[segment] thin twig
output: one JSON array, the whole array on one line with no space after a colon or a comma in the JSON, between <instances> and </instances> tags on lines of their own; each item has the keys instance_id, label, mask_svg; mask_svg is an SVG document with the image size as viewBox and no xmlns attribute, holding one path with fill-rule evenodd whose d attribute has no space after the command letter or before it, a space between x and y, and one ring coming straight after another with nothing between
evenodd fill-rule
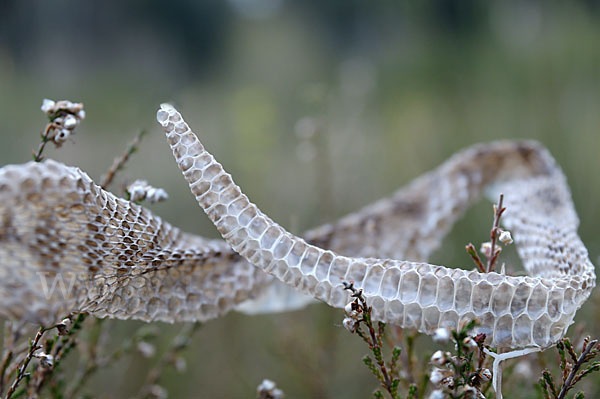
<instances>
[{"instance_id":1,"label":"thin twig","mask_svg":"<svg viewBox=\"0 0 600 399\"><path fill-rule=\"evenodd\" d=\"M494 205L494 220L492 228L490 232L491 244L491 248L490 255L488 259L486 271L488 272L493 272L495 268L495 264L498 257L499 253L495 253L496 240L497 240L499 228L499 222L502 215L506 208L503 207L503 194L500 194L498 205Z\"/></svg>"},{"instance_id":2,"label":"thin twig","mask_svg":"<svg viewBox=\"0 0 600 399\"><path fill-rule=\"evenodd\" d=\"M597 346L598 340L593 340L587 344L575 363L563 385L558 396L558 399L564 399L568 391L574 386L573 381L582 365L589 360L589 356L592 350Z\"/></svg>"},{"instance_id":3,"label":"thin twig","mask_svg":"<svg viewBox=\"0 0 600 399\"><path fill-rule=\"evenodd\" d=\"M6 399L10 399L21 381L26 375L26 370L28 366L36 351L42 347L38 345L40 340L47 329L40 327L35 337L31 342L29 350L27 355L23 361L18 371L17 376L15 380L7 392Z\"/></svg>"},{"instance_id":4,"label":"thin twig","mask_svg":"<svg viewBox=\"0 0 600 399\"><path fill-rule=\"evenodd\" d=\"M33 158L35 162L41 162L43 159L42 154L46 145L49 141L51 141L48 137L49 132L53 129L55 128L53 122L49 122L46 126L44 130L41 134L42 141L41 142L38 147L37 151L33 151Z\"/></svg>"},{"instance_id":5,"label":"thin twig","mask_svg":"<svg viewBox=\"0 0 600 399\"><path fill-rule=\"evenodd\" d=\"M126 150L121 156L114 159L113 163L102 180L100 186L105 190L112 182L117 172L122 169L132 154L137 151L138 147L141 142L141 140L146 133L146 130L141 130L138 134L130 144Z\"/></svg>"},{"instance_id":6,"label":"thin twig","mask_svg":"<svg viewBox=\"0 0 600 399\"><path fill-rule=\"evenodd\" d=\"M378 327L379 333L376 333L371 317L372 308L368 306L366 299L363 294L362 289L356 289L353 284L344 282L344 289L348 290L352 292L352 297L359 301L362 308L362 321L366 326L369 332L369 336L364 335L359 324L356 329L356 332L369 346L375 357L379 370L381 378L380 381L393 398L396 397L394 391L398 389L393 387L393 379L389 374L382 355L382 342L381 335L383 334L384 324L380 323Z\"/></svg>"}]
</instances>

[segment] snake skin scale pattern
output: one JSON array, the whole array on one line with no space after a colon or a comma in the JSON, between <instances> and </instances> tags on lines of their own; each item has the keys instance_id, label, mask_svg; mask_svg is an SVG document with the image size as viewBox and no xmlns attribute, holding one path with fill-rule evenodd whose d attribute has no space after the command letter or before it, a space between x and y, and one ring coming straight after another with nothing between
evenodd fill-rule
<instances>
[{"instance_id":1,"label":"snake skin scale pattern","mask_svg":"<svg viewBox=\"0 0 600 399\"><path fill-rule=\"evenodd\" d=\"M0 316L50 325L71 312L88 312L96 316L151 321L205 321L222 315L244 303L254 312L262 310L276 298L252 302L252 298L264 292L287 292L281 289L272 290L274 277L301 292L339 308L349 301L348 293L342 289L341 281L354 281L356 287L363 288L377 319L404 327L412 327L429 334L439 327L456 328L461 322L475 318L479 321L477 332L486 333L490 344L498 348L546 347L561 338L595 285L594 268L576 231L578 223L566 181L551 155L536 142L501 142L477 145L465 150L397 192L338 221L307 232L302 239L285 231L253 205L195 136L174 108L164 104L157 114L179 166L197 200L226 240L211 240L182 232L146 209L100 188L81 170L50 160L0 168ZM453 224L484 190L491 199L503 192L508 210L502 221L513 234L528 276L512 276L496 273L482 273L426 264L426 258L436 249ZM288 292L277 310L298 306L299 295ZM411 261L375 259L378 257Z\"/></svg>"},{"instance_id":2,"label":"snake skin scale pattern","mask_svg":"<svg viewBox=\"0 0 600 399\"><path fill-rule=\"evenodd\" d=\"M163 127L176 160L196 199L228 244L249 262L287 284L334 307L343 307L349 300L349 294L341 289L342 281L354 281L356 287L362 288L373 308L374 318L403 327L412 327L431 335L437 328L457 328L462 322L476 318L479 322L476 333L485 333L490 344L499 348L546 347L561 338L572 321L576 311L588 297L595 284L595 274L586 249L576 233L578 222L564 175L546 150L533 143L500 143L474 147L456 155L436 170L415 182L408 190L412 196L412 212L419 227L409 242L418 254L435 244L438 237L432 230L448 230L454 214L459 213L485 187L493 196L500 192L506 193L506 205L509 210L503 224L513 232L528 276L519 276L452 269L422 262L352 257L321 248L289 233L263 213L247 198L211 154L207 152L178 112L171 105L163 104L157 114L157 120ZM336 226L323 228L320 235L327 237L327 232L353 225L353 215ZM360 238L346 232L343 239L350 245ZM374 205L374 213L386 214L384 202ZM328 238L335 243L335 233ZM337 244L343 254L345 246Z\"/></svg>"}]
</instances>

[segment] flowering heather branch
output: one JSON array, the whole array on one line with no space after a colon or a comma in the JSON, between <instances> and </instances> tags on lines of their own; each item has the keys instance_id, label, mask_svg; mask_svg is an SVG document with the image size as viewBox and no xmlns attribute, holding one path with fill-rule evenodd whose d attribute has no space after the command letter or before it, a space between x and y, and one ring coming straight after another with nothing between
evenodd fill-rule
<instances>
[{"instance_id":1,"label":"flowering heather branch","mask_svg":"<svg viewBox=\"0 0 600 399\"><path fill-rule=\"evenodd\" d=\"M451 332L452 338L455 344L455 354L439 350L432 355L431 362L434 367L429 380L437 389L433 391L431 397L458 399L479 399L485 398L484 394L489 388L489 382L492 376L490 370L484 367L486 356L483 350L484 346L485 334L480 334L474 337L468 335L477 322L471 321L463 326L460 330Z\"/></svg>"},{"instance_id":2,"label":"flowering heather branch","mask_svg":"<svg viewBox=\"0 0 600 399\"><path fill-rule=\"evenodd\" d=\"M494 218L491 230L490 231L490 241L482 244L480 250L486 258L486 263L483 262L477 253L473 244L471 243L465 246L465 249L474 262L478 270L483 273L487 273L495 271L498 258L502 250L502 247L500 247L498 241L502 242L505 245L510 245L513 241L512 237L509 231L505 231L499 227L500 220L506 209L503 205L504 195L500 194L498 204L493 204Z\"/></svg>"},{"instance_id":3,"label":"flowering heather branch","mask_svg":"<svg viewBox=\"0 0 600 399\"><path fill-rule=\"evenodd\" d=\"M41 134L42 141L38 147L37 151L33 151L33 158L37 163L43 160L42 154L47 143L52 141L56 147L60 147L63 143L67 141L74 132L75 129L85 117L85 113L82 103L73 103L69 101L63 100L56 102L48 99L44 99L41 109L47 116L49 121Z\"/></svg>"},{"instance_id":4,"label":"flowering heather branch","mask_svg":"<svg viewBox=\"0 0 600 399\"><path fill-rule=\"evenodd\" d=\"M372 319L372 307L368 306L367 302L362 290L354 287L352 282L350 283L344 282L344 289L352 292L353 301L346 305L345 310L347 316L343 321L343 325L347 330L360 336L367 344L372 352L375 362L368 354L363 358L363 362L372 373L379 381L381 385L389 394L392 399L400 399L399 392L398 392L400 380L399 376L398 363L401 352L400 348L394 347L390 361L386 364L383 355L383 340L386 325L382 322L378 322L376 328ZM407 399L416 398L417 388L414 384L409 387ZM377 390L374 394L376 398L383 398L381 391ZM367 332L363 331L362 326L365 325Z\"/></svg>"}]
</instances>

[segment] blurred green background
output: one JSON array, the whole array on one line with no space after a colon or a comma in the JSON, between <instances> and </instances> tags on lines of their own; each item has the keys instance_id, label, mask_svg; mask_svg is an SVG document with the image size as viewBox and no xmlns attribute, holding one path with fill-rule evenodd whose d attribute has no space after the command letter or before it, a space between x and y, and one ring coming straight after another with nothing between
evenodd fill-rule
<instances>
[{"instance_id":1,"label":"blurred green background","mask_svg":"<svg viewBox=\"0 0 600 399\"><path fill-rule=\"evenodd\" d=\"M214 238L219 235L193 200L154 118L159 103L172 101L250 197L274 219L296 233L337 218L386 195L470 144L506 138L536 138L549 148L566 172L581 221L580 233L595 264L600 257L600 178L600 3L596 1L438 1L404 2L253 0L205 1L88 1L0 0L0 164L21 163L30 160L46 118L39 109L43 98L83 101L87 114L72 143L47 150L46 156L80 167L97 180L142 127L150 132L113 189L119 195L122 182L142 178L168 191L170 200L151 209L182 229ZM343 312L316 304L302 311L279 315L249 317L233 313L201 327L186 355L189 368L182 374L168 371L161 383L173 397L229 398L251 397L263 377L273 379L290 397L368 398L376 382L359 360L368 348L340 327ZM473 267L463 249L465 243L486 241L491 221L491 206L483 202L470 211L431 260L448 265ZM95 375L88 385L97 397L131 397L139 388L153 362L134 355ZM579 314L577 325L596 336L600 336L599 300L594 295ZM132 333L142 323L116 321L111 324L110 348ZM520 392L511 397L526 397L539 373L533 364L533 378L514 377L510 386ZM159 324L159 347L163 349L182 326ZM423 358L439 347L425 336L419 340ZM318 121L323 128L311 136L307 117ZM600 395L600 384L590 383L586 395Z\"/></svg>"}]
</instances>

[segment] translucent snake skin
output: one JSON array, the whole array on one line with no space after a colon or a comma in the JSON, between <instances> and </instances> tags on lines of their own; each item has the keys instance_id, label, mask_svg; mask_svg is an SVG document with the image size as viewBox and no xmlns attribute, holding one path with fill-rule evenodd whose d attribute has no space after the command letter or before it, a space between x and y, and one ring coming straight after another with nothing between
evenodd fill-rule
<instances>
[{"instance_id":1,"label":"translucent snake skin","mask_svg":"<svg viewBox=\"0 0 600 399\"><path fill-rule=\"evenodd\" d=\"M429 334L439 327L456 328L463 320L478 319L477 332L487 333L488 343L497 348L544 348L561 338L595 285L594 268L576 231L578 222L565 178L549 153L536 142L498 142L470 147L394 194L336 222L307 232L302 239L287 232L254 206L204 147L173 107L164 104L156 115L195 198L226 240L210 240L180 231L141 206L118 197L100 188L81 170L50 160L0 168L0 316L49 325L72 312L89 312L98 317L168 321L204 321L222 315L272 286L273 276L293 288L336 307L343 307L349 299L340 282L351 281L363 288L377 319L404 327L412 327ZM508 211L502 221L513 234L528 277L452 269L424 263L431 252L436 249L454 222L484 190L494 199L502 191ZM299 305L293 294L290 301L280 304L279 310ZM252 309L259 312L265 304L264 300ZM380 260L375 257L410 260Z\"/></svg>"},{"instance_id":2,"label":"translucent snake skin","mask_svg":"<svg viewBox=\"0 0 600 399\"><path fill-rule=\"evenodd\" d=\"M482 273L436 266L421 262L350 257L310 244L279 226L252 204L212 155L208 153L177 111L171 105L162 105L156 117L164 129L176 160L198 202L229 245L252 264L295 288L335 307L343 307L348 301L348 294L340 288L342 281L352 281L364 291L373 307L376 319L404 327L413 327L430 335L439 327L456 328L464 320L478 318L478 332L485 333L491 345L500 348L545 347L561 338L572 321L576 311L587 298L595 284L595 273L587 252L576 232L578 221L564 176L548 152L532 143L502 143L475 147L457 155L436 170L416 181L408 189L408 206L419 227L411 231L408 245L414 247L417 257L440 238L432 230L445 231L457 213L486 185L493 192L505 192L508 210L504 223L515 235L519 253L530 276L515 277L497 273ZM351 217L330 228L323 228L320 234L331 243L337 240L333 231L346 228L340 252L366 236L352 234L355 217L368 224L371 219L364 215ZM386 215L387 201L372 207L374 215ZM327 244L327 240L322 241L309 234L314 242ZM395 227L401 231L405 227L400 223Z\"/></svg>"}]
</instances>

